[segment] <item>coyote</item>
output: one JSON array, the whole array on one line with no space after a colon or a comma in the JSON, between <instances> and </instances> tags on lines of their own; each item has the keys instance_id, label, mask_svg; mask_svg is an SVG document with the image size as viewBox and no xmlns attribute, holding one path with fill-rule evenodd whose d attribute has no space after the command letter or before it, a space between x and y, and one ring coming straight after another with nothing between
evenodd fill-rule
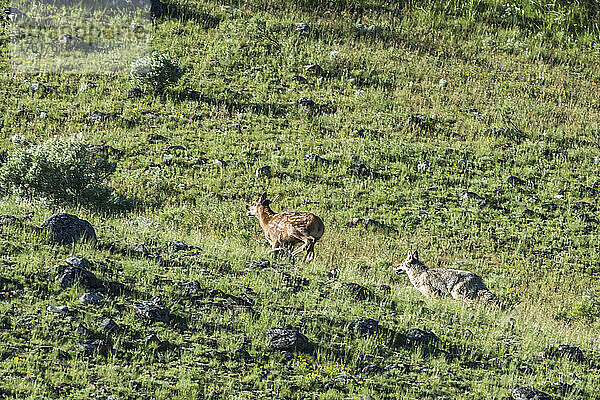
<instances>
[{"instance_id":1,"label":"coyote","mask_svg":"<svg viewBox=\"0 0 600 400\"><path fill-rule=\"evenodd\" d=\"M430 269L419 260L417 251L409 250L407 257L402 264L397 265L393 267L397 274L404 272L407 274L414 287L424 295L430 297L442 297L449 296L471 303L475 300L479 300L496 307L503 309L504 307L500 300L489 290L488 290L481 277L471 272L451 269Z\"/></svg>"},{"instance_id":2,"label":"coyote","mask_svg":"<svg viewBox=\"0 0 600 400\"><path fill-rule=\"evenodd\" d=\"M274 249L280 248L285 245L293 246L298 243L304 244L292 252L293 257L305 250L307 251L306 262L311 261L314 257L314 246L317 240L321 238L324 232L324 225L321 219L317 216L311 213L299 212L288 212L276 213L271 210L270 205L276 198L271 200L267 199L267 194L263 193L259 199L246 206L247 211L245 215L257 217L260 225L264 232L266 238Z\"/></svg>"}]
</instances>

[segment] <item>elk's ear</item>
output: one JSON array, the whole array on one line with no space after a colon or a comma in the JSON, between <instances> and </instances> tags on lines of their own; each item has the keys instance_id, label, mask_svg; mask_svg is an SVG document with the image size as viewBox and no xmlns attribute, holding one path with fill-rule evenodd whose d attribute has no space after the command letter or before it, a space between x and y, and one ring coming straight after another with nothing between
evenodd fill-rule
<instances>
[{"instance_id":1,"label":"elk's ear","mask_svg":"<svg viewBox=\"0 0 600 400\"><path fill-rule=\"evenodd\" d=\"M259 199L259 202L263 203L267 198L267 194L268 193L264 192L263 193Z\"/></svg>"}]
</instances>

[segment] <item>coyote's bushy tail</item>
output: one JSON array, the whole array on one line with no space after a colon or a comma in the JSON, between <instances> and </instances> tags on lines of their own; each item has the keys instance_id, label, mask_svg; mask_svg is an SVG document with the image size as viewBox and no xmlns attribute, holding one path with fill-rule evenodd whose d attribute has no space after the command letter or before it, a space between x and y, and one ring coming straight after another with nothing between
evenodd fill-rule
<instances>
[{"instance_id":1,"label":"coyote's bushy tail","mask_svg":"<svg viewBox=\"0 0 600 400\"><path fill-rule=\"evenodd\" d=\"M482 301L501 310L505 308L504 304L498 299L496 295L487 289L482 289L477 292L477 297Z\"/></svg>"}]
</instances>

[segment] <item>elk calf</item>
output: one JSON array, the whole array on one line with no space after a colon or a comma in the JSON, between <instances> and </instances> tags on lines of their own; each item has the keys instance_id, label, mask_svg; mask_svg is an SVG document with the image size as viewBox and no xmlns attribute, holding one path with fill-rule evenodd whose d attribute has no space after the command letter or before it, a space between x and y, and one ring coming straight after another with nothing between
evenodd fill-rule
<instances>
[{"instance_id":1,"label":"elk calf","mask_svg":"<svg viewBox=\"0 0 600 400\"><path fill-rule=\"evenodd\" d=\"M269 200L264 192L259 199L246 206L246 215L257 217L260 225L264 232L266 238L274 249L288 245L293 246L299 243L303 243L303 245L293 251L292 255L295 256L305 250L307 251L306 262L311 261L314 257L314 246L317 240L321 238L324 232L324 225L321 219L317 216L311 213L297 212L286 212L276 213L270 209L270 205L275 199Z\"/></svg>"},{"instance_id":2,"label":"elk calf","mask_svg":"<svg viewBox=\"0 0 600 400\"><path fill-rule=\"evenodd\" d=\"M450 296L470 303L474 300L479 300L499 308L504 308L499 299L486 287L481 277L471 272L451 269L431 269L425 266L418 258L417 252L411 250L402 264L397 265L393 267L396 273L406 273L414 287L427 297L441 297Z\"/></svg>"}]
</instances>

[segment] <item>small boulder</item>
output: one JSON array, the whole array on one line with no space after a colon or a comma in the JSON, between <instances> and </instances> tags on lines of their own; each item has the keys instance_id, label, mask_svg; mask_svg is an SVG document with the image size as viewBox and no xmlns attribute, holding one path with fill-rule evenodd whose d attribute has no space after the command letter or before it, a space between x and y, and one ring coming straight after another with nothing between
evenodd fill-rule
<instances>
[{"instance_id":1,"label":"small boulder","mask_svg":"<svg viewBox=\"0 0 600 400\"><path fill-rule=\"evenodd\" d=\"M271 166L267 165L259 167L258 167L255 172L255 176L258 178L263 177L270 177L272 173L272 169Z\"/></svg>"},{"instance_id":2,"label":"small boulder","mask_svg":"<svg viewBox=\"0 0 600 400\"><path fill-rule=\"evenodd\" d=\"M59 314L64 314L68 312L69 310L68 306L48 306L47 309L48 311L53 312Z\"/></svg>"},{"instance_id":3,"label":"small boulder","mask_svg":"<svg viewBox=\"0 0 600 400\"><path fill-rule=\"evenodd\" d=\"M119 325L111 318L106 318L100 325L100 331L101 331L107 334L111 334L118 333L121 329Z\"/></svg>"},{"instance_id":4,"label":"small boulder","mask_svg":"<svg viewBox=\"0 0 600 400\"><path fill-rule=\"evenodd\" d=\"M233 353L233 358L236 359L246 362L250 362L254 361L254 358L250 355L248 351L244 349L238 348Z\"/></svg>"},{"instance_id":5,"label":"small boulder","mask_svg":"<svg viewBox=\"0 0 600 400\"><path fill-rule=\"evenodd\" d=\"M522 387L514 389L511 395L511 399L516 400L551 400L551 396L548 394L537 390L531 387Z\"/></svg>"},{"instance_id":6,"label":"small boulder","mask_svg":"<svg viewBox=\"0 0 600 400\"><path fill-rule=\"evenodd\" d=\"M307 350L310 346L309 339L302 334L292 329L274 327L266 330L266 335L269 342L273 349L283 351L288 351L290 352Z\"/></svg>"},{"instance_id":7,"label":"small boulder","mask_svg":"<svg viewBox=\"0 0 600 400\"><path fill-rule=\"evenodd\" d=\"M79 344L80 349L83 351L84 355L88 356L92 356L96 354L106 355L108 351L108 346L104 340L98 339L93 340L87 340Z\"/></svg>"},{"instance_id":8,"label":"small boulder","mask_svg":"<svg viewBox=\"0 0 600 400\"><path fill-rule=\"evenodd\" d=\"M372 298L373 296L370 290L367 288L359 284L353 282L349 282L347 283L343 283L343 286L353 293L354 295L355 300L360 301L366 300Z\"/></svg>"},{"instance_id":9,"label":"small boulder","mask_svg":"<svg viewBox=\"0 0 600 400\"><path fill-rule=\"evenodd\" d=\"M311 29L309 25L306 23L302 22L300 23L296 23L295 26L295 30L299 32L301 34L307 34L309 33Z\"/></svg>"},{"instance_id":10,"label":"small boulder","mask_svg":"<svg viewBox=\"0 0 600 400\"><path fill-rule=\"evenodd\" d=\"M98 294L94 293L85 293L80 297L79 302L84 305L96 305L100 303L102 299L102 296Z\"/></svg>"},{"instance_id":11,"label":"small boulder","mask_svg":"<svg viewBox=\"0 0 600 400\"><path fill-rule=\"evenodd\" d=\"M98 279L95 274L87 270L92 264L85 258L74 257L70 257L65 260L66 265L60 265L58 268L58 274L55 279L60 283L62 288L67 288L79 283L87 289L99 289L104 287L102 280Z\"/></svg>"},{"instance_id":12,"label":"small boulder","mask_svg":"<svg viewBox=\"0 0 600 400\"><path fill-rule=\"evenodd\" d=\"M567 345L559 345L553 352L553 356L559 357L566 358L570 360L579 362L584 361L585 357L582 351L579 347Z\"/></svg>"},{"instance_id":13,"label":"small boulder","mask_svg":"<svg viewBox=\"0 0 600 400\"><path fill-rule=\"evenodd\" d=\"M11 215L0 215L0 226L20 226L22 225L19 219L18 218Z\"/></svg>"},{"instance_id":14,"label":"small boulder","mask_svg":"<svg viewBox=\"0 0 600 400\"><path fill-rule=\"evenodd\" d=\"M350 324L349 329L354 332L358 334L363 338L377 333L379 328L379 321L375 319L369 318L356 318L356 320Z\"/></svg>"},{"instance_id":15,"label":"small boulder","mask_svg":"<svg viewBox=\"0 0 600 400\"><path fill-rule=\"evenodd\" d=\"M161 322L168 323L170 319L169 309L163 304L159 296L153 296L150 300L137 303L134 303L133 307L138 315L142 318L154 322Z\"/></svg>"},{"instance_id":16,"label":"small boulder","mask_svg":"<svg viewBox=\"0 0 600 400\"><path fill-rule=\"evenodd\" d=\"M440 340L433 332L416 328L412 328L407 330L404 335L407 340L409 344L417 345L427 345L432 344Z\"/></svg>"},{"instance_id":17,"label":"small boulder","mask_svg":"<svg viewBox=\"0 0 600 400\"><path fill-rule=\"evenodd\" d=\"M152 333L145 337L144 341L144 345L149 346L153 346L151 345L157 346L159 350L163 350L167 348L169 346L169 342L165 340L164 341L159 338L155 333Z\"/></svg>"},{"instance_id":18,"label":"small boulder","mask_svg":"<svg viewBox=\"0 0 600 400\"><path fill-rule=\"evenodd\" d=\"M69 245L77 242L81 240L86 241L96 241L96 234L92 225L87 221L81 219L74 215L65 213L59 213L53 215L44 221L39 227L48 231L51 239L54 242L61 245Z\"/></svg>"},{"instance_id":19,"label":"small boulder","mask_svg":"<svg viewBox=\"0 0 600 400\"><path fill-rule=\"evenodd\" d=\"M306 72L309 72L317 75L322 73L323 71L323 70L319 65L315 64L308 64L303 67Z\"/></svg>"}]
</instances>

